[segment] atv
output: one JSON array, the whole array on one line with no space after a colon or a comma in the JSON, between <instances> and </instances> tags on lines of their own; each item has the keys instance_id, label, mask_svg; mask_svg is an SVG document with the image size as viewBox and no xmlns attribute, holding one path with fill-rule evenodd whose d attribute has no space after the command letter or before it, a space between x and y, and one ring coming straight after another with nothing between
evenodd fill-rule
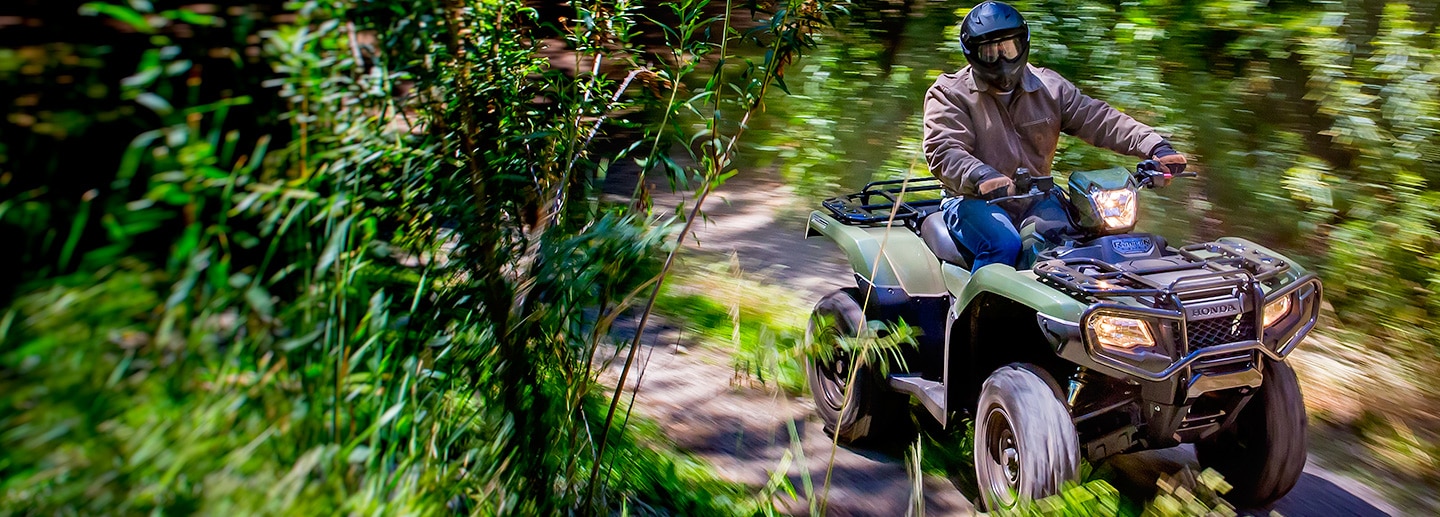
<instances>
[{"instance_id":1,"label":"atv","mask_svg":"<svg viewBox=\"0 0 1440 517\"><path fill-rule=\"evenodd\" d=\"M909 425L912 396L943 428L973 418L975 469L982 501L990 511L1012 509L1055 493L1076 475L1082 458L1094 462L1116 454L1193 444L1201 466L1217 469L1234 488L1227 496L1236 506L1266 507L1294 488L1306 461L1306 415L1295 373L1285 360L1317 322L1322 292L1318 277L1286 257L1244 239L1230 238L1176 247L1158 235L1135 232L1139 191L1171 182L1155 162L1142 162L1133 172L1122 168L1072 173L1062 189L1049 177L1020 176L1017 186L1023 194L992 200L1018 216L1022 247L1016 267L995 263L970 272L972 256L943 220L938 179L874 181L857 193L827 200L809 218L805 237L825 235L845 250L857 283L819 299L812 316L806 340L829 351L812 355L806 366L816 408L828 431L842 442L858 442ZM854 359L838 338L902 321L916 331L915 343L882 366Z\"/></svg>"}]
</instances>

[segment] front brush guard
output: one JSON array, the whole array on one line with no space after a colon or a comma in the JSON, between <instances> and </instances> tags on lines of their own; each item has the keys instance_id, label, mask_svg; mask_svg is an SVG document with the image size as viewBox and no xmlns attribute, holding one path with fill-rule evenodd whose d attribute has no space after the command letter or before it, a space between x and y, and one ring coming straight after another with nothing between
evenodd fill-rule
<instances>
[{"instance_id":1,"label":"front brush guard","mask_svg":"<svg viewBox=\"0 0 1440 517\"><path fill-rule=\"evenodd\" d=\"M1159 267L1127 269L1087 258L1049 260L1038 263L1033 270L1041 282L1091 304L1076 323L1038 313L1038 324L1061 357L1117 377L1136 377L1150 381L1165 381L1205 358L1258 350L1275 361L1283 361L1318 321L1322 287L1316 274L1304 274L1267 294L1262 291L1262 284L1281 282L1281 275L1291 270L1286 260L1262 252L1247 245L1222 241L1191 245L1177 250L1184 261ZM1206 346L1193 346L1189 342L1184 294L1231 290L1247 309L1242 316L1251 318L1256 331L1253 338ZM1137 353L1103 349L1085 331L1092 316L1101 313L1138 318L1151 322L1157 329L1156 350ZM1264 305L1281 297L1294 295L1291 312L1268 329L1262 326ZM1199 273L1162 285L1146 275L1186 271ZM1121 297L1140 302L1148 306L1116 303Z\"/></svg>"}]
</instances>

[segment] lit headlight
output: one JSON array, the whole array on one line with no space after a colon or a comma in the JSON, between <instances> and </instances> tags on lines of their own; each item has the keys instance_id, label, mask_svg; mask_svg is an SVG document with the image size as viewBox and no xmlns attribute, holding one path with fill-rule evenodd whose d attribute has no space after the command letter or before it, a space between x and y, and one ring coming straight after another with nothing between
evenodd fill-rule
<instances>
[{"instance_id":1,"label":"lit headlight","mask_svg":"<svg viewBox=\"0 0 1440 517\"><path fill-rule=\"evenodd\" d=\"M1287 295L1266 304L1263 313L1263 326L1267 328L1284 318L1290 310L1291 302L1291 296Z\"/></svg>"},{"instance_id":2,"label":"lit headlight","mask_svg":"<svg viewBox=\"0 0 1440 517\"><path fill-rule=\"evenodd\" d=\"M1147 323L1142 320L1101 314L1091 318L1088 325L1091 333L1102 347L1128 351L1137 348L1154 346L1155 341Z\"/></svg>"},{"instance_id":3,"label":"lit headlight","mask_svg":"<svg viewBox=\"0 0 1440 517\"><path fill-rule=\"evenodd\" d=\"M1092 194L1095 207L1107 228L1122 228L1133 226L1136 220L1137 206L1136 190L1128 189L1106 190L1094 191Z\"/></svg>"}]
</instances>

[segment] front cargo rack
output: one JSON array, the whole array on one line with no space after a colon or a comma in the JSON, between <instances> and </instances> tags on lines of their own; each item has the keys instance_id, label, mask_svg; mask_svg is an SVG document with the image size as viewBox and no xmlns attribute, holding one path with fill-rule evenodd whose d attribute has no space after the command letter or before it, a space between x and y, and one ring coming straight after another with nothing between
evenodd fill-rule
<instances>
[{"instance_id":1,"label":"front cargo rack","mask_svg":"<svg viewBox=\"0 0 1440 517\"><path fill-rule=\"evenodd\" d=\"M938 197L909 200L911 194L943 191L943 186L937 177L877 181L869 183L859 192L825 200L821 204L841 223L849 225L880 225L892 220L901 224L918 233L920 224L926 216L938 210L942 199Z\"/></svg>"},{"instance_id":2,"label":"front cargo rack","mask_svg":"<svg viewBox=\"0 0 1440 517\"><path fill-rule=\"evenodd\" d=\"M1192 292L1232 285L1266 282L1291 268L1284 260L1238 244L1217 241L1190 245L1173 250L1176 254L1165 256L1167 264L1144 267L1131 267L1126 264L1117 265L1090 258L1059 258L1037 262L1033 269L1041 282L1058 289L1081 301L1090 302L1121 297L1152 300L1154 306L1163 306L1180 291ZM1204 272L1208 274L1186 276L1169 283L1157 282L1149 276L1186 271Z\"/></svg>"}]
</instances>

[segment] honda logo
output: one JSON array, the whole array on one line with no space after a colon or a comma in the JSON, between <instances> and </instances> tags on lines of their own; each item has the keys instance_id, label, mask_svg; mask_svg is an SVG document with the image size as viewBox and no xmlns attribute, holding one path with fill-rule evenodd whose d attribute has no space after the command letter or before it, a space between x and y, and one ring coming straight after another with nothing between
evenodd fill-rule
<instances>
[{"instance_id":1,"label":"honda logo","mask_svg":"<svg viewBox=\"0 0 1440 517\"><path fill-rule=\"evenodd\" d=\"M1238 314L1242 309L1241 304L1237 301L1227 301L1205 305L1190 307L1187 308L1187 315L1189 319L1209 319Z\"/></svg>"}]
</instances>

